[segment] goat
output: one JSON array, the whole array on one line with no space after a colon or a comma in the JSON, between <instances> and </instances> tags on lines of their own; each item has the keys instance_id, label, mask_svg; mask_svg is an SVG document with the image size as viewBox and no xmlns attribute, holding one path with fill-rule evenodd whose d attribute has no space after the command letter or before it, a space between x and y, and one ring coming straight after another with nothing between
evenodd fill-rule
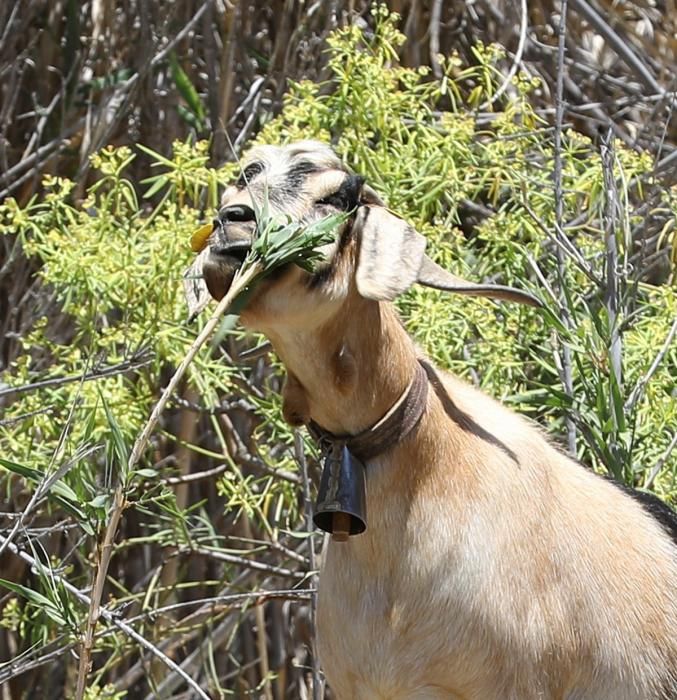
<instances>
[{"instance_id":1,"label":"goat","mask_svg":"<svg viewBox=\"0 0 677 700\"><path fill-rule=\"evenodd\" d=\"M342 700L450 698L460 700L677 700L677 547L668 530L676 527L670 509L662 510L663 522L620 488L565 456L534 425L464 382L433 367L408 336L390 302L416 282L465 293L531 303L529 296L509 288L473 284L442 271L424 254L425 238L387 209L376 193L342 164L329 147L310 141L284 146L260 146L250 151L240 180L226 189L217 223L199 260L207 289L216 300L224 297L254 235L258 207L267 196L271 212L308 222L338 211L355 211L327 252L327 263L312 274L292 265L260 284L240 316L244 326L265 333L286 367L287 377L283 393L283 413L289 424L322 426L325 435L356 436L373 426L404 396L424 367L423 406L404 434L365 459L369 525L364 534L328 544L320 576L317 619L319 655L331 688Z\"/></svg>"}]
</instances>

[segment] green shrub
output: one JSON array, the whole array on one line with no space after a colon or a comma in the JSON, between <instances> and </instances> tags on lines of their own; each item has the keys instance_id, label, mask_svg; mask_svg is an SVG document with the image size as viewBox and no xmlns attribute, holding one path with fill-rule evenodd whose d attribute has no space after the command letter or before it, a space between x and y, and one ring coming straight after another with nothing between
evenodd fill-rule
<instances>
[{"instance_id":1,"label":"green shrub","mask_svg":"<svg viewBox=\"0 0 677 700\"><path fill-rule=\"evenodd\" d=\"M463 66L455 55L441 59L443 80L397 65L397 51L404 39L396 27L396 16L378 8L374 34L367 35L353 25L336 32L329 41L331 78L326 85L291 84L281 114L267 123L256 138L261 143L317 138L331 141L341 157L426 235L434 258L469 279L489 278L534 290L548 305L547 312L414 289L398 303L410 331L437 363L479 384L487 391L547 425L561 439L567 415L576 421L579 459L637 486L651 485L663 498L677 498L677 451L669 452L677 420L677 348L668 347L635 404L627 402L662 348L677 314L675 287L649 284L628 262L636 250L631 231L640 223L643 188L652 184L650 160L614 143L613 176L620 204L614 223L622 281L621 318L611 327L605 304L603 216L609 191L599 150L586 138L567 130L563 150L564 222L573 222L566 231L598 285L567 255L561 270L556 256L552 130L530 106L529 95L538 83L520 76L492 112L478 110L493 95L500 77L494 66L502 51L494 46L476 46L474 66ZM187 324L180 279L192 256L188 245L191 232L217 208L217 189L237 172L235 165L208 168L206 143L175 143L168 158L151 152L155 168L140 202L140 188L124 176L135 154L127 148L105 148L91 162L101 175L82 202L72 202L73 182L48 177L45 196L20 208L11 199L0 206L0 234L18 234L23 251L37 263L45 292L57 295L63 314L40 318L23 341L23 352L1 380L16 389L47 380L64 380L13 394L0 423L2 485L7 497L28 496L54 473L60 477L38 509L48 520L75 523L77 532L36 573L50 602L38 615L38 601L28 599L22 612L6 606L2 624L14 626L25 640L74 640L87 612L63 589L63 578L82 589L90 579L92 562L86 561L104 530L112 486L170 371L178 364L200 328ZM227 462L217 486L226 527L242 512L261 536L273 540L301 527L300 486L291 449L294 436L282 420L279 397L280 367L274 363L252 374L245 364L230 361L226 351L243 347L242 332L231 324L223 329L225 342L201 353L189 371L186 387L158 431L141 467L127 478L129 509L140 523L133 536L124 531L116 556L123 561L129 547L147 546L155 563L168 551L224 544L213 527L215 502L178 503L161 464L185 446L207 466ZM213 407L238 397L245 399L255 458L264 474L228 457L228 432ZM170 594L155 578L137 588L121 580L111 587L108 609L133 602L137 610L158 604ZM97 643L114 654L95 680L102 684L134 646L117 631L112 631ZM193 445L182 445L178 426L181 409L197 401L201 430ZM572 350L574 397L563 391L558 364L563 343ZM237 575L237 564L224 565L219 582L185 580L180 586L210 590ZM621 341L622 373L619 385L609 363L610 348L616 331ZM677 191L664 190L661 206L674 230ZM570 329L561 321L560 303L571 317Z\"/></svg>"}]
</instances>

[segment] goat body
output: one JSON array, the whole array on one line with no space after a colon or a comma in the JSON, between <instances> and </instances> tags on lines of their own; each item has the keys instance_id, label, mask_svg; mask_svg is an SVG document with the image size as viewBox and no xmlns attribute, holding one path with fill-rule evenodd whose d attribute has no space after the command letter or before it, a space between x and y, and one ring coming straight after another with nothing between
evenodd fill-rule
<instances>
[{"instance_id":1,"label":"goat body","mask_svg":"<svg viewBox=\"0 0 677 700\"><path fill-rule=\"evenodd\" d=\"M283 396L285 418L294 425L315 421L336 434L357 434L380 419L408 385L420 360L424 362L430 381L426 410L416 428L403 440L367 464L368 531L343 543L330 542L319 580L318 641L324 671L336 695L343 700L450 698L469 700L677 700L677 548L666 531L634 498L561 454L534 425L458 379L436 370L420 353L407 334L388 300L415 281L394 256L385 269L379 261L383 245L368 253L365 241L375 234L393 242L391 253L411 259L408 246L415 232L384 209L374 192L364 187L356 203L365 214L342 232L325 269L311 275L295 267L257 289L242 316L243 324L267 334L289 373ZM224 195L224 226L212 235L203 275L214 297L225 293L237 262L228 256L230 244L252 238L255 221L228 220L228 210L260 201L267 187L273 208L306 221L328 213L355 182L326 146L308 142L285 147L255 148L248 161L257 165L248 185L231 186Z\"/></svg>"}]
</instances>

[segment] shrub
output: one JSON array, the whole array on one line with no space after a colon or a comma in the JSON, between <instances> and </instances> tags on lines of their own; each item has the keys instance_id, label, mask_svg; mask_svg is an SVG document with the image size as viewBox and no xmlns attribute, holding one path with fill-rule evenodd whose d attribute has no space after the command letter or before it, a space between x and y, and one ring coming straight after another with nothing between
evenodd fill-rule
<instances>
[{"instance_id":1,"label":"shrub","mask_svg":"<svg viewBox=\"0 0 677 700\"><path fill-rule=\"evenodd\" d=\"M302 521L303 479L292 451L294 436L282 420L279 400L280 368L276 361L247 363L239 354L252 344L230 319L223 325L217 342L199 355L138 470L126 475L127 455L164 383L200 329L186 323L180 276L190 261L189 234L217 208L217 189L237 172L235 164L209 168L206 143L176 143L170 156L149 152L158 171L145 181L145 192L124 176L136 152L108 146L91 160L101 176L82 202L72 201L73 182L48 177L45 196L21 208L10 199L0 207L0 230L37 263L44 294L56 294L62 313L39 318L22 342L23 352L3 376L0 477L13 510L25 512L27 528L12 533L16 547L38 562L25 586L17 580L4 582L14 596L1 621L17 635L27 663L48 649L68 650L79 637L88 612L72 591L86 589L96 568L115 482L125 482L126 514L104 603L107 611L134 619L139 632L158 645L172 647L183 633L189 649L203 649L190 672L215 694L271 681L266 674L288 667L287 689L305 680L290 662L298 637L286 636L277 664L259 661L258 676L248 671L250 635L265 636L263 615L246 607L265 588L299 582L310 565ZM669 342L677 314L676 289L646 276L649 251L637 235L649 216L663 216L662 246L674 245L677 192L653 181L651 160L617 143L606 144L608 156L587 138L567 129L563 144L563 233L556 235L552 129L529 104L536 82L520 75L498 105L490 105L498 80L499 47L476 45L476 65L464 66L456 56L440 57L443 79L397 65L397 51L403 40L393 15L379 7L371 35L353 26L338 30L329 41L331 79L325 84L291 84L281 114L267 123L256 139L263 143L315 137L331 141L340 155L429 239L429 250L440 263L471 279L488 278L534 290L548 306L545 312L415 289L398 302L408 328L434 360L542 422L561 440L567 419L577 427L576 455L588 465L673 500L677 495L675 450L677 351ZM120 680L128 664L140 660L138 643L104 619L105 633L96 640L91 696L100 698L108 681L123 691L141 682ZM195 617L185 612L192 599L224 600L235 593L252 592L252 599L215 606ZM562 386L562 347L570 348L573 393ZM203 625L223 649L223 663L201 640ZM650 213L641 207L647 187L659 192L659 205ZM186 480L194 472L217 473L217 498L207 480ZM153 618L152 611L172 601L177 610ZM152 666L148 681L152 689L165 672ZM268 625L279 619L282 608L267 607ZM0 682L16 672L0 669ZM572 250L557 257L567 241Z\"/></svg>"}]
</instances>

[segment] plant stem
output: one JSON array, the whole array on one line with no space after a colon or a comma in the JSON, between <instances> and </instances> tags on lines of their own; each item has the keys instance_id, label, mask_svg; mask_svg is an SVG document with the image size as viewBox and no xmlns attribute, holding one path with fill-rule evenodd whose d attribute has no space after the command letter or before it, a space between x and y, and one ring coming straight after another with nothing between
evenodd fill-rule
<instances>
[{"instance_id":1,"label":"plant stem","mask_svg":"<svg viewBox=\"0 0 677 700\"><path fill-rule=\"evenodd\" d=\"M567 0L561 0L558 31L557 73L555 103L554 183L555 214L557 234L563 242L567 239L563 229L564 199L562 178L562 133L564 110L563 92L565 40L566 34ZM562 321L568 330L572 328L572 321L570 313L568 295L566 290L565 269L565 260L563 250L558 245L557 254L560 301L560 306L563 312ZM564 342L561 347L561 357L564 389L573 404L574 396L572 360L570 347ZM576 455L576 427L571 415L567 414L565 418L567 437L568 451L574 458Z\"/></svg>"},{"instance_id":2,"label":"plant stem","mask_svg":"<svg viewBox=\"0 0 677 700\"><path fill-rule=\"evenodd\" d=\"M143 430L136 441L128 462L128 471L131 471L133 467L139 460L155 427L173 392L183 376L187 368L201 347L213 332L227 310L235 299L262 271L262 265L257 262L237 273L229 291L218 304L213 314L189 349L164 391L160 399L154 408Z\"/></svg>"},{"instance_id":3,"label":"plant stem","mask_svg":"<svg viewBox=\"0 0 677 700\"><path fill-rule=\"evenodd\" d=\"M209 698L191 678L170 658L154 645L133 629L128 623L118 619L112 612L102 608L99 613L108 623L118 628L163 662L167 667L182 678L195 692L203 700L209 700ZM92 600L64 578L55 573L51 573L52 578L59 583L78 600L85 604L92 605ZM20 549L13 543L8 543L8 549L37 570L39 565L38 561L27 553ZM0 534L0 543L7 541Z\"/></svg>"},{"instance_id":4,"label":"plant stem","mask_svg":"<svg viewBox=\"0 0 677 700\"><path fill-rule=\"evenodd\" d=\"M315 633L317 602L317 564L315 546L315 528L312 517L312 504L310 494L310 482L308 474L308 468L302 438L300 433L297 429L294 433L294 448L296 460L299 465L303 480L304 513L307 533L308 533L310 578L311 586L315 590L311 595L311 621L313 633L311 637L312 689L313 700L322 700L324 696L324 683L320 666Z\"/></svg>"},{"instance_id":5,"label":"plant stem","mask_svg":"<svg viewBox=\"0 0 677 700\"><path fill-rule=\"evenodd\" d=\"M100 609L103 592L117 531L123 511L127 505L126 496L129 477L144 452L153 431L172 394L199 350L212 333L234 300L262 271L263 267L258 261L239 270L235 277L228 293L221 299L211 317L189 349L161 396L136 441L129 457L126 471L120 474L115 490L108 523L101 546L94 585L92 591L86 628L83 640L78 673L75 700L82 700L86 687L87 677L90 669L95 629L100 613Z\"/></svg>"}]
</instances>

